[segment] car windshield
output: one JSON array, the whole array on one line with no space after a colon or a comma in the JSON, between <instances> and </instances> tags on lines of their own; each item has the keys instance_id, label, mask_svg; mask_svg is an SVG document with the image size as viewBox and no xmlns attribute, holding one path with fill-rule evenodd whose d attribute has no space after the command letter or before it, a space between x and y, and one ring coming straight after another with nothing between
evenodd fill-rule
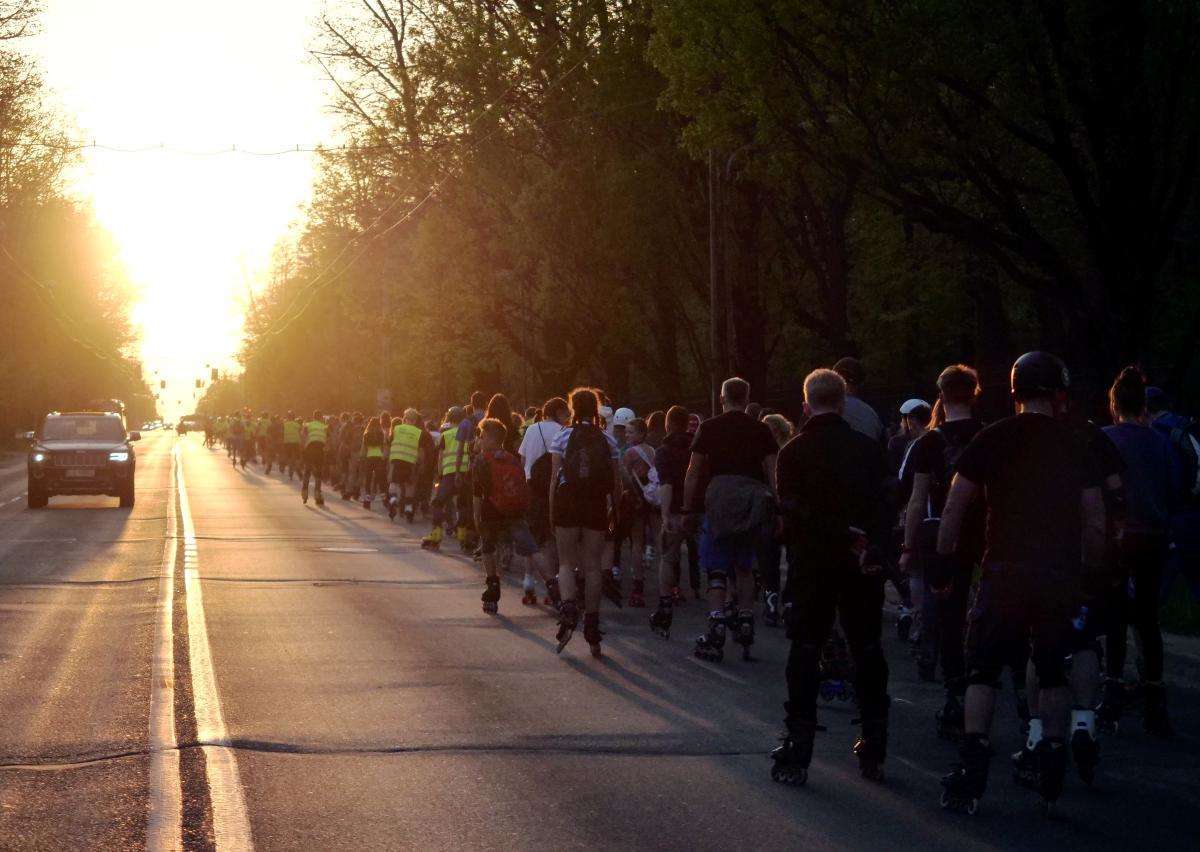
<instances>
[{"instance_id":1,"label":"car windshield","mask_svg":"<svg viewBox=\"0 0 1200 852\"><path fill-rule=\"evenodd\" d=\"M44 441L78 441L119 442L125 439L124 429L119 419L114 417L56 417L45 420L41 437Z\"/></svg>"}]
</instances>

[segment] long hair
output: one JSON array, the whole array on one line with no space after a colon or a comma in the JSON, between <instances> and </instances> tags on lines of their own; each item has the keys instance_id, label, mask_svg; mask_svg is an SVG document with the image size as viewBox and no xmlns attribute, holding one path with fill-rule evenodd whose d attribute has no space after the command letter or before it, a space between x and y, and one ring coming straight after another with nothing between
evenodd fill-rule
<instances>
[{"instance_id":1,"label":"long hair","mask_svg":"<svg viewBox=\"0 0 1200 852\"><path fill-rule=\"evenodd\" d=\"M1118 415L1130 418L1137 418L1142 416L1146 411L1145 394L1146 381L1144 375L1138 367L1130 365L1124 368L1114 382L1109 391L1109 402L1115 420Z\"/></svg>"},{"instance_id":2,"label":"long hair","mask_svg":"<svg viewBox=\"0 0 1200 852\"><path fill-rule=\"evenodd\" d=\"M498 420L507 427L506 429L511 427L513 413L509 401L505 395L501 393L496 393L490 400L487 406L486 415L487 418Z\"/></svg>"},{"instance_id":3,"label":"long hair","mask_svg":"<svg viewBox=\"0 0 1200 852\"><path fill-rule=\"evenodd\" d=\"M571 411L571 424L589 423L599 426L599 394L594 388L586 387L577 387L569 395L569 403Z\"/></svg>"}]
</instances>

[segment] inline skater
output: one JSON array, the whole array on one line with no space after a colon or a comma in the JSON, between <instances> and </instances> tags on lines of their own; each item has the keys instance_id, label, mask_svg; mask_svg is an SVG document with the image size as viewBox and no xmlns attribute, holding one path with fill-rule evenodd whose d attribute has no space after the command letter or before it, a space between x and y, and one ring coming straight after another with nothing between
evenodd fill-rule
<instances>
[{"instance_id":1,"label":"inline skater","mask_svg":"<svg viewBox=\"0 0 1200 852\"><path fill-rule=\"evenodd\" d=\"M959 456L939 528L935 560L931 560L929 583L936 593L945 594L956 570L955 557L969 506L981 488L986 498L985 544L980 585L968 623L964 736L959 766L943 779L942 807L974 814L985 789L992 750L989 737L1000 671L1029 642L1037 679L1042 738L1035 748L1037 786L1047 812L1061 794L1067 761L1066 736L1071 701L1064 661L1070 647L1072 624L1081 600L1083 578L1103 563L1104 513L1098 470L1075 432L1057 417L1065 408L1070 376L1061 359L1044 352L1029 352L1017 360L1012 368L1010 386L1017 413L981 430Z\"/></svg>"},{"instance_id":2,"label":"inline skater","mask_svg":"<svg viewBox=\"0 0 1200 852\"><path fill-rule=\"evenodd\" d=\"M265 473L269 475L277 464L282 470L282 460L283 422L280 416L276 414L271 416L267 427L264 458L265 464Z\"/></svg>"},{"instance_id":3,"label":"inline skater","mask_svg":"<svg viewBox=\"0 0 1200 852\"><path fill-rule=\"evenodd\" d=\"M911 480L911 491L904 517L904 540L900 561L901 570L922 585L925 608L919 662L922 680L932 680L940 656L946 695L944 706L936 718L939 736L961 741L963 730L963 701L966 689L963 641L970 586L975 569L983 554L985 516L981 499L970 505L959 540L950 577L943 580L943 595L934 595L928 587L923 565L936 558L937 532L958 457L984 425L972 413L981 391L977 372L970 367L959 364L945 368L936 381L940 396L935 404L931 428L915 440L907 452L900 471L900 480Z\"/></svg>"},{"instance_id":4,"label":"inline skater","mask_svg":"<svg viewBox=\"0 0 1200 852\"><path fill-rule=\"evenodd\" d=\"M403 415L403 421L393 424L389 457L390 467L390 490L388 502L388 515L393 519L402 512L410 524L414 521L414 507L409 501L410 492L415 498L415 477L417 468L421 459L421 430L419 426L420 416L415 408L407 408Z\"/></svg>"},{"instance_id":5,"label":"inline skater","mask_svg":"<svg viewBox=\"0 0 1200 852\"><path fill-rule=\"evenodd\" d=\"M343 500L358 500L361 493L363 443L365 428L361 412L354 412L348 425L343 431L340 451L344 459L344 476L342 494Z\"/></svg>"},{"instance_id":6,"label":"inline skater","mask_svg":"<svg viewBox=\"0 0 1200 852\"><path fill-rule=\"evenodd\" d=\"M1177 577L1182 576L1188 587L1194 602L1200 603L1200 423L1193 419L1173 413L1170 397L1157 387L1148 387L1146 392L1147 414L1151 426L1170 441L1175 450L1182 478L1181 499L1170 519L1170 552L1165 568L1162 596L1164 600Z\"/></svg>"},{"instance_id":7,"label":"inline skater","mask_svg":"<svg viewBox=\"0 0 1200 852\"><path fill-rule=\"evenodd\" d=\"M465 417L463 407L453 405L447 412L436 446L435 467L438 473L438 481L432 504L432 531L422 542L423 549L439 550L448 526L452 528L456 525L456 494L460 475L468 466L469 460L464 447L458 441L457 424Z\"/></svg>"},{"instance_id":8,"label":"inline skater","mask_svg":"<svg viewBox=\"0 0 1200 852\"><path fill-rule=\"evenodd\" d=\"M673 607L684 599L680 592L681 572L681 551L687 536L684 526L684 482L689 461L692 437L688 432L688 411L677 405L670 407L665 416L665 435L655 455L655 467L659 476L660 530L659 599L657 608L650 618L651 629L665 638L669 638L673 620Z\"/></svg>"},{"instance_id":9,"label":"inline skater","mask_svg":"<svg viewBox=\"0 0 1200 852\"><path fill-rule=\"evenodd\" d=\"M882 563L892 524L888 487L890 474L882 446L851 428L843 417L846 395L845 381L833 370L819 369L807 375L804 384L806 422L779 454L777 474L789 566L783 597L787 634L791 644L787 668L786 736L774 755L773 779L789 783L805 784L817 725L816 710L822 651L836 618L840 620L856 671L855 684L862 722L861 735L853 747L863 777L880 781L886 753L890 698L887 693L888 669L881 643L883 588Z\"/></svg>"},{"instance_id":10,"label":"inline skater","mask_svg":"<svg viewBox=\"0 0 1200 852\"><path fill-rule=\"evenodd\" d=\"M1167 438L1146 424L1145 379L1136 367L1126 367L1109 390L1110 410L1114 424L1102 430L1117 448L1124 462L1125 510L1124 524L1117 541L1118 580L1130 593L1120 598L1107 639L1106 684L1120 685L1126 656L1127 627L1132 626L1137 634L1144 661L1145 729L1152 736L1171 737L1174 733L1168 716L1163 678L1163 646L1159 617L1159 596L1168 550L1169 520L1182 495L1182 478L1177 454ZM1105 714L1120 717L1119 693L1111 686L1107 691L1105 704L1113 703Z\"/></svg>"},{"instance_id":11,"label":"inline skater","mask_svg":"<svg viewBox=\"0 0 1200 852\"><path fill-rule=\"evenodd\" d=\"M783 548L779 529L769 529L765 531L756 556L762 586L763 622L770 627L778 627L780 623L781 564L783 556ZM795 426L781 414L764 412L760 416L761 422L769 428L777 445L781 449L795 434Z\"/></svg>"},{"instance_id":12,"label":"inline skater","mask_svg":"<svg viewBox=\"0 0 1200 852\"><path fill-rule=\"evenodd\" d=\"M379 417L373 417L368 422L364 431L361 449L363 494L362 503L364 508L371 509L375 493L386 494L387 486L387 466L385 457L387 438Z\"/></svg>"},{"instance_id":13,"label":"inline skater","mask_svg":"<svg viewBox=\"0 0 1200 852\"><path fill-rule=\"evenodd\" d=\"M289 480L293 479L297 471L300 459L300 445L302 424L293 411L288 410L283 421L282 452L280 464L281 471L286 468Z\"/></svg>"},{"instance_id":14,"label":"inline skater","mask_svg":"<svg viewBox=\"0 0 1200 852\"><path fill-rule=\"evenodd\" d=\"M230 418L230 454L232 465L236 468L240 462L243 471L246 465L246 444L248 440L246 423L236 411Z\"/></svg>"},{"instance_id":15,"label":"inline skater","mask_svg":"<svg viewBox=\"0 0 1200 852\"><path fill-rule=\"evenodd\" d=\"M567 401L559 397L553 397L543 405L540 417L528 425L519 448L530 490L529 526L535 542L539 548L539 558L531 561L542 575L547 593L542 603L559 607L561 598L557 577L559 566L558 554L550 512L549 499L552 465L550 448L555 438L565 427L571 416Z\"/></svg>"},{"instance_id":16,"label":"inline skater","mask_svg":"<svg viewBox=\"0 0 1200 852\"><path fill-rule=\"evenodd\" d=\"M748 659L754 636L755 579L753 569L756 547L767 529L776 525L775 480L778 449L769 428L745 414L751 388L745 380L734 377L722 383L721 398L722 414L700 424L694 439L684 485L684 501L692 525L700 521L700 562L708 577L709 628L696 640L695 655L714 662L722 659L727 627L733 627L736 641L743 646L743 656ZM731 573L736 583L736 595L741 608L727 616L728 584Z\"/></svg>"},{"instance_id":17,"label":"inline skater","mask_svg":"<svg viewBox=\"0 0 1200 852\"><path fill-rule=\"evenodd\" d=\"M654 451L646 442L648 428L646 422L639 418L632 418L626 425L627 447L623 454L621 467L623 492L620 508L630 544L630 563L631 589L627 603L632 608L645 608L644 586L646 573L652 565L646 558L647 543L658 541L660 529L660 513L647 501L644 488L652 481L657 484L658 476L654 464ZM619 416L624 409L620 409L615 416Z\"/></svg>"},{"instance_id":18,"label":"inline skater","mask_svg":"<svg viewBox=\"0 0 1200 852\"><path fill-rule=\"evenodd\" d=\"M516 555L532 558L538 550L524 518L529 505L529 489L519 458L503 448L509 430L499 419L486 418L479 424L478 453L472 465L473 508L476 527L480 534L485 575L485 588L481 598L484 613L496 614L500 595L500 583L496 552L497 545L502 542L510 543Z\"/></svg>"},{"instance_id":19,"label":"inline skater","mask_svg":"<svg viewBox=\"0 0 1200 852\"><path fill-rule=\"evenodd\" d=\"M309 497L309 480L315 480L315 501L317 506L325 506L322 491L322 475L324 467L325 448L328 434L328 428L320 410L314 410L311 419L305 423L302 430L303 456L303 472L301 486L302 503L307 504Z\"/></svg>"},{"instance_id":20,"label":"inline skater","mask_svg":"<svg viewBox=\"0 0 1200 852\"><path fill-rule=\"evenodd\" d=\"M595 389L579 387L568 396L571 414L570 424L555 435L550 445L551 467L549 506L560 562L558 582L562 597L557 635L559 653L566 646L578 624L575 571L579 570L585 582L584 617L584 635L594 656L600 656L599 610L602 593L602 561L606 532L611 526L610 498L614 507L619 497L619 455L615 440L600 427L599 396Z\"/></svg>"}]
</instances>

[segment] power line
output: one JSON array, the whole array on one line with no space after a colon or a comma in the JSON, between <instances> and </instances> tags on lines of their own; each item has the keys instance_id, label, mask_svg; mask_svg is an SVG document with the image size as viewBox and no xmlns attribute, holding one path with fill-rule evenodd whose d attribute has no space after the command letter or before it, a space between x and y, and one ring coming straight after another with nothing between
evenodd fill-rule
<instances>
[{"instance_id":1,"label":"power line","mask_svg":"<svg viewBox=\"0 0 1200 852\"><path fill-rule=\"evenodd\" d=\"M73 153L91 150L125 154L173 154L201 158L234 155L263 158L309 153L370 153L393 150L393 146L385 144L368 145L356 144L329 145L309 143L263 150L232 144L226 147L203 149L188 148L165 143L125 146L101 143L96 141L75 141L55 142L41 139L3 144L0 147L11 149L55 150Z\"/></svg>"}]
</instances>

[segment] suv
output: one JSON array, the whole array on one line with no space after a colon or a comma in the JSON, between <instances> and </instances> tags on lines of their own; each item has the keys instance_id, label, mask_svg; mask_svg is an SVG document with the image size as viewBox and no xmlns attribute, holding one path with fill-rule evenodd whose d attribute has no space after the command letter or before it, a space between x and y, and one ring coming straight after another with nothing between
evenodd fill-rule
<instances>
[{"instance_id":1,"label":"suv","mask_svg":"<svg viewBox=\"0 0 1200 852\"><path fill-rule=\"evenodd\" d=\"M28 459L28 505L30 509L44 508L51 496L62 494L102 494L118 497L122 508L133 507L135 499L135 458L131 443L141 439L138 432L127 433L121 414L109 412L51 412L46 416L37 432L30 435L33 442Z\"/></svg>"}]
</instances>

